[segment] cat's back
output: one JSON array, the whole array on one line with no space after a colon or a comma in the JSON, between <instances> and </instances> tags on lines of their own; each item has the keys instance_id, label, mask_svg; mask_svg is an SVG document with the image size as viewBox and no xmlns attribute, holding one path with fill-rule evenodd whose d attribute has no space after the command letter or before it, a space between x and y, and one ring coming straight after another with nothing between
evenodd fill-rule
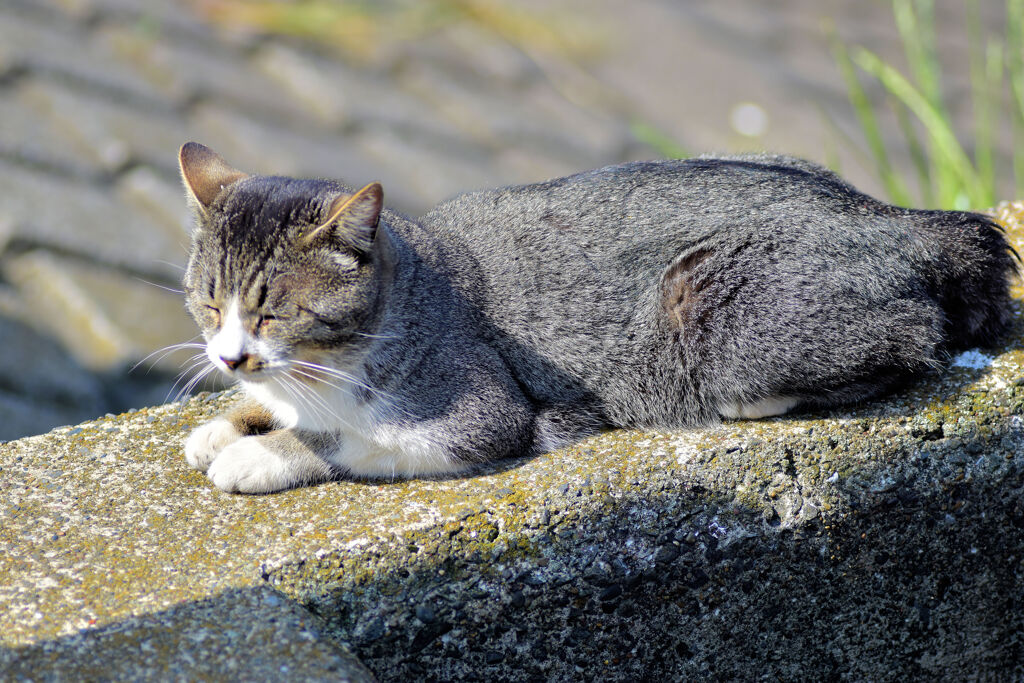
<instances>
[{"instance_id":1,"label":"cat's back","mask_svg":"<svg viewBox=\"0 0 1024 683\"><path fill-rule=\"evenodd\" d=\"M770 214L819 212L826 204L838 205L867 198L830 171L805 160L785 156L747 155L741 156L624 163L538 183L461 194L439 204L421 219L443 235L465 242L465 248L483 253L496 245L528 247L531 243L544 242L546 250L554 245L571 242L608 250L629 249L631 243L675 236L681 228L708 233L751 220L751 211L763 218Z\"/></svg>"},{"instance_id":2,"label":"cat's back","mask_svg":"<svg viewBox=\"0 0 1024 683\"><path fill-rule=\"evenodd\" d=\"M856 368L863 376L898 376L891 369L926 367L944 347L956 348L990 338L1006 321L1006 275L1012 266L999 230L984 216L957 212L918 211L891 206L859 192L830 171L798 159L769 155L622 164L536 184L465 194L440 204L421 221L448 253L455 287L481 315L481 325L525 386L542 398L559 395L545 378L559 373L598 397L617 424L670 422L683 414L708 419L722 405L741 405L790 391L810 401L822 377L835 375L833 399L871 394L878 386L848 381L841 368ZM890 353L876 353L878 340L895 340Z\"/></svg>"},{"instance_id":3,"label":"cat's back","mask_svg":"<svg viewBox=\"0 0 1024 683\"><path fill-rule=\"evenodd\" d=\"M731 243L751 243L763 231L771 241L772 225L788 226L795 213L819 214L852 191L834 175L805 162L777 157L742 157L626 163L540 183L464 194L443 202L419 222L444 247L454 288L477 310L486 333L519 370L526 384L541 385L553 366L579 379L593 392L606 392L617 383L632 384L642 378L651 379L650 364L678 367L666 327L661 279L672 262L698 249L713 249L724 255L732 250ZM631 370L638 359L647 359L648 368Z\"/></svg>"},{"instance_id":4,"label":"cat's back","mask_svg":"<svg viewBox=\"0 0 1024 683\"><path fill-rule=\"evenodd\" d=\"M648 290L672 259L703 242L749 241L757 232L772 239L806 239L799 226L815 223L817 238L826 242L837 225L829 216L850 212L852 206L876 203L827 170L802 160L787 157L761 155L626 163L534 184L461 194L440 204L422 218L422 224L480 271L492 286L515 285L519 299L533 295L538 306L548 299L559 302L562 309L577 298L592 309L598 296L611 307L632 305L643 290Z\"/></svg>"}]
</instances>

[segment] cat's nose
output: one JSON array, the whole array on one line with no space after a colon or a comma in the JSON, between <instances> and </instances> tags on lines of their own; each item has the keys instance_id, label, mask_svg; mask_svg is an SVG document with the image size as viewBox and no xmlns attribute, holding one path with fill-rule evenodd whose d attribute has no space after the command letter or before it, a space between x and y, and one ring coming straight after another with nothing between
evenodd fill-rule
<instances>
[{"instance_id":1,"label":"cat's nose","mask_svg":"<svg viewBox=\"0 0 1024 683\"><path fill-rule=\"evenodd\" d=\"M243 353L238 358L227 358L221 355L220 359L229 369L234 370L244 363L249 358L248 354Z\"/></svg>"}]
</instances>

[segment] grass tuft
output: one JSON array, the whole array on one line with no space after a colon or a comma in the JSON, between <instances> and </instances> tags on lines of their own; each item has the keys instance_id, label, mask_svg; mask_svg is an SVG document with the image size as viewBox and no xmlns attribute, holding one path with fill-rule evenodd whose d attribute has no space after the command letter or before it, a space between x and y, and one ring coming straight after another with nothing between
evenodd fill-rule
<instances>
[{"instance_id":1,"label":"grass tuft","mask_svg":"<svg viewBox=\"0 0 1024 683\"><path fill-rule=\"evenodd\" d=\"M944 97L942 67L937 53L934 23L934 0L892 0L893 15L903 44L909 75L904 74L861 45L848 48L831 33L834 56L846 83L848 98L858 117L875 169L893 203L908 205L913 202L913 196L890 162L891 151L881 137L876 109L867 96L859 76L864 73L881 85L895 114L916 173L921 206L950 209L980 209L995 205L997 196L995 133L999 130L1005 82L1009 84L1013 102L1010 111L1014 135L1013 158L1017 194L1024 192L1024 65L1022 61L1022 35L1024 0L1006 0L1006 33L1002 39L982 34L978 0L966 2L973 115L973 157L958 138Z\"/></svg>"}]
</instances>

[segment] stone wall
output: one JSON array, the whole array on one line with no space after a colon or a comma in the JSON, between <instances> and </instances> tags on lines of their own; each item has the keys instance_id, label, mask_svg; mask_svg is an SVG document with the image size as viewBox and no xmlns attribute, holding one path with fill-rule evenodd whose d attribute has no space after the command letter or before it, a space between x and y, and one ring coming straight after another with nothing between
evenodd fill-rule
<instances>
[{"instance_id":1,"label":"stone wall","mask_svg":"<svg viewBox=\"0 0 1024 683\"><path fill-rule=\"evenodd\" d=\"M694 152L774 149L823 161L838 128L849 131L857 127L819 26L819 17L829 14L850 43L865 42L888 59L902 56L888 7L802 0L681 3L671 0L638 0L625 14L616 0L565 0L531 5L499 0L492 18L511 17L538 29L510 38L485 19L441 21L430 30L383 36L355 53L213 20L218 3L195 0L3 0L0 7L0 346L0 439L16 438L104 414L174 398L174 379L195 349L149 354L197 335L176 291L188 244L188 218L176 167L177 148L190 138L208 145L248 172L341 178L355 186L382 180L389 207L416 214L459 191L546 179L607 164L662 154L647 144L656 130ZM942 6L935 19L952 89L969 88L962 19ZM744 102L760 106L767 117L763 134L746 138L729 127L730 112ZM881 189L847 149L838 149L844 173L869 192ZM1002 5L983 3L983 24L1002 35Z\"/></svg>"},{"instance_id":2,"label":"stone wall","mask_svg":"<svg viewBox=\"0 0 1024 683\"><path fill-rule=\"evenodd\" d=\"M84 675L195 677L241 671L256 679L287 671L310 680L422 678L444 680L631 680L660 678L945 680L1024 677L1024 608L1024 329L1019 301L1013 338L1002 348L967 352L950 368L891 398L848 411L729 423L715 428L680 432L610 432L561 451L451 479L402 482L340 482L260 497L223 494L184 463L180 448L186 432L237 399L224 393L108 417L0 446L0 576L0 669L7 677L74 678Z\"/></svg>"}]
</instances>

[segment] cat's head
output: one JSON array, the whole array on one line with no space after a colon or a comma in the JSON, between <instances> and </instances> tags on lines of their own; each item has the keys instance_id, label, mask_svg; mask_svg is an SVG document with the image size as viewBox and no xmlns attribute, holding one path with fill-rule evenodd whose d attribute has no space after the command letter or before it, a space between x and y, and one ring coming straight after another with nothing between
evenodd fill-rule
<instances>
[{"instance_id":1,"label":"cat's head","mask_svg":"<svg viewBox=\"0 0 1024 683\"><path fill-rule=\"evenodd\" d=\"M335 365L366 347L380 309L387 259L378 228L382 202L382 188L375 182L354 193L335 182L249 175L235 169L211 150L194 142L185 144L179 154L181 175L197 220L184 281L187 308L202 330L211 363L233 378L255 382L288 376L300 381L323 379L314 366Z\"/></svg>"}]
</instances>

